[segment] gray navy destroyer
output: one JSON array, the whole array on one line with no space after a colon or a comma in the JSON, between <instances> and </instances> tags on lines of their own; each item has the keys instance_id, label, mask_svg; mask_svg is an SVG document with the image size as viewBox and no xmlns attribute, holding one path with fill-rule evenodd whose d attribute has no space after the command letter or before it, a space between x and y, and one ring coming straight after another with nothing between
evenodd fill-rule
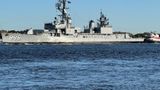
<instances>
[{"instance_id":1,"label":"gray navy destroyer","mask_svg":"<svg viewBox=\"0 0 160 90\"><path fill-rule=\"evenodd\" d=\"M68 13L67 11L68 9L67 4L69 4L71 2L67 0L58 0L57 4L56 5L56 9L60 12L60 16L59 14L52 23L46 23L44 26L44 28L43 33L35 34L33 29L30 29L26 34L14 33L2 33L2 42L7 43L98 43L117 42L141 42L145 39L131 38L128 33L120 34L113 34L112 27L109 22L109 20L101 11L99 20L95 23L96 22L92 20L90 21L88 26L83 29L85 30L81 31L79 27L74 27L72 24L72 19Z\"/></svg>"}]
</instances>

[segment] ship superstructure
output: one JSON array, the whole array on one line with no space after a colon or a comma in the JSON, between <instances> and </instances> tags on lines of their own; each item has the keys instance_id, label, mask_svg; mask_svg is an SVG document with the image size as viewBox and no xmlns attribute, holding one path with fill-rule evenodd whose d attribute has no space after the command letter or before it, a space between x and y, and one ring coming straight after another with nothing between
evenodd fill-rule
<instances>
[{"instance_id":1,"label":"ship superstructure","mask_svg":"<svg viewBox=\"0 0 160 90\"><path fill-rule=\"evenodd\" d=\"M67 10L70 9L66 6L71 2L67 0L58 0L58 3L56 4L56 8L59 12L61 14L54 18L54 21L51 23L46 23L44 26L44 32L39 34L35 34L33 29L30 29L27 34L13 33L2 33L2 41L5 43L100 43L105 42L103 43L110 42L141 42L144 40L142 39L134 39L129 36L130 35L126 33L122 34L113 34L112 30L112 26L109 24L109 20L101 11L100 16L100 17L97 23L95 21L91 20L90 19L88 27L85 27L83 33L78 27L74 27L72 24L72 19L70 15L68 14Z\"/></svg>"},{"instance_id":2,"label":"ship superstructure","mask_svg":"<svg viewBox=\"0 0 160 90\"><path fill-rule=\"evenodd\" d=\"M45 29L46 29L50 31L54 31L54 34L61 35L59 34L69 35L74 34L80 32L80 29L73 26L72 23L72 19L69 15L67 11L69 8L67 6L68 3L72 3L70 1L66 0L58 0L58 3L56 4L56 8L60 13L61 14L57 16L59 17L55 17L55 20L51 23L46 23L45 25Z\"/></svg>"}]
</instances>

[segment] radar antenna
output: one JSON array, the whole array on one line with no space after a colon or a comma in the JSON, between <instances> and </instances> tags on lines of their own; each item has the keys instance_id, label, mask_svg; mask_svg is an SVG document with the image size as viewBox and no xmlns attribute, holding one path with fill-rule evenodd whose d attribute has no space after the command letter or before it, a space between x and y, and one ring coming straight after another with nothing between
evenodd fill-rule
<instances>
[{"instance_id":1,"label":"radar antenna","mask_svg":"<svg viewBox=\"0 0 160 90\"><path fill-rule=\"evenodd\" d=\"M110 25L109 24L109 19L106 17L105 16L101 10L100 15L100 21L99 19L100 23L100 26L103 27Z\"/></svg>"}]
</instances>

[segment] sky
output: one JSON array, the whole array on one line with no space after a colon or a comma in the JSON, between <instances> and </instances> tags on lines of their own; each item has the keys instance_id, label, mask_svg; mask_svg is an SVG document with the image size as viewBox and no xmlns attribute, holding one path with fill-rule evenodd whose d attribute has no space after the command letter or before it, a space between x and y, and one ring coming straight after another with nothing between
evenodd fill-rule
<instances>
[{"instance_id":1,"label":"sky","mask_svg":"<svg viewBox=\"0 0 160 90\"><path fill-rule=\"evenodd\" d=\"M149 32L153 31L154 32L160 33L160 0L70 0L72 3L68 6L70 7L69 12L72 18L74 26L79 27L83 30L83 26L88 25L89 20L92 20L97 21L100 15L100 11L104 11L102 12L109 18L110 22L110 23L113 27L113 31L121 31L134 33ZM54 18L57 14L58 13L55 8L55 4L57 0L1 0L0 3L0 29L4 29L13 30L11 29L18 30L24 30L29 28L42 29L43 29L44 25L44 23L52 22Z\"/></svg>"}]
</instances>

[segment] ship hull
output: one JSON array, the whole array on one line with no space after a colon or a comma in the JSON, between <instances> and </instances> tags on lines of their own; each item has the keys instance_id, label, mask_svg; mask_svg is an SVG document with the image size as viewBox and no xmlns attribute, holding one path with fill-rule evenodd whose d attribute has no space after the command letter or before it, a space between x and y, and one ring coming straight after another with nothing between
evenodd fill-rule
<instances>
[{"instance_id":1,"label":"ship hull","mask_svg":"<svg viewBox=\"0 0 160 90\"><path fill-rule=\"evenodd\" d=\"M2 33L2 42L5 43L111 43L109 42L116 43L121 43L119 42L126 43L140 43L144 41L144 39L140 38L141 39L125 38L125 35L118 34L108 35L97 35L87 34L71 35L62 35L59 37L50 35L49 33L45 33L37 35L20 34L18 33Z\"/></svg>"}]
</instances>

